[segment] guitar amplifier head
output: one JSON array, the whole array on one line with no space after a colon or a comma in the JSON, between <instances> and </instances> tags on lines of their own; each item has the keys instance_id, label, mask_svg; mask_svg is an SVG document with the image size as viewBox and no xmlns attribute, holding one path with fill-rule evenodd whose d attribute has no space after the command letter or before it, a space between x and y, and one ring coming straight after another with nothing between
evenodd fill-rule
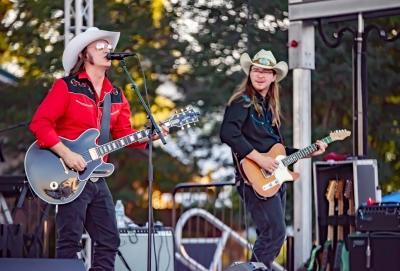
<instances>
[{"instance_id":1,"label":"guitar amplifier head","mask_svg":"<svg viewBox=\"0 0 400 271\"><path fill-rule=\"evenodd\" d=\"M120 243L119 252L116 257L115 264L115 271L128 271L124 263L124 260L131 270L147 270L148 248L148 227L131 227L129 228L123 228L119 229L120 235ZM151 270L157 271L155 270L175 271L175 261L174 236L172 228L160 227L156 227L153 231L151 260Z\"/></svg>"},{"instance_id":2,"label":"guitar amplifier head","mask_svg":"<svg viewBox=\"0 0 400 271\"><path fill-rule=\"evenodd\" d=\"M400 231L400 203L378 203L371 205L363 205L358 208L356 215L356 230L362 232L374 232L391 231Z\"/></svg>"}]
</instances>

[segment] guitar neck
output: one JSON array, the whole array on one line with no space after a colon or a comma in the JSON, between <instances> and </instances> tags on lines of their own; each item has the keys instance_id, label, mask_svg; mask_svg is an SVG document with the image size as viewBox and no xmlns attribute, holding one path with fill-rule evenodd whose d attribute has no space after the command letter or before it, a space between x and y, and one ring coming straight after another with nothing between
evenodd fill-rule
<instances>
[{"instance_id":1,"label":"guitar neck","mask_svg":"<svg viewBox=\"0 0 400 271\"><path fill-rule=\"evenodd\" d=\"M340 199L338 201L338 216L343 215L343 211L344 207L343 201L344 200ZM344 236L343 238L343 226L339 225L338 226L337 239L338 241L343 240Z\"/></svg>"},{"instance_id":2,"label":"guitar neck","mask_svg":"<svg viewBox=\"0 0 400 271\"><path fill-rule=\"evenodd\" d=\"M328 228L327 239L332 240L333 240L334 236L334 226L332 225L328 225ZM329 201L329 209L328 214L329 216L333 216L335 213L335 204L333 200L331 201ZM332 241L331 246L333 246L333 242Z\"/></svg>"},{"instance_id":3,"label":"guitar neck","mask_svg":"<svg viewBox=\"0 0 400 271\"><path fill-rule=\"evenodd\" d=\"M319 149L315 143L294 153L281 160L285 167L286 166L290 165L301 159L314 152ZM332 138L329 136L324 138L320 141L326 142L325 143L329 144L333 142Z\"/></svg>"},{"instance_id":4,"label":"guitar neck","mask_svg":"<svg viewBox=\"0 0 400 271\"><path fill-rule=\"evenodd\" d=\"M140 139L148 137L149 135L150 130L148 129L144 129L123 137L109 142L105 144L99 146L95 148L96 151L99 156L103 156L108 154L119 149L123 148L140 140ZM167 121L162 123L164 125L168 127L170 127L170 123L171 122ZM153 131L153 135L157 133L155 129Z\"/></svg>"},{"instance_id":5,"label":"guitar neck","mask_svg":"<svg viewBox=\"0 0 400 271\"><path fill-rule=\"evenodd\" d=\"M354 203L353 199L348 199L349 205L348 215L353 216L355 215L355 210ZM354 233L355 232L355 228L354 225L350 225L350 233Z\"/></svg>"}]
</instances>

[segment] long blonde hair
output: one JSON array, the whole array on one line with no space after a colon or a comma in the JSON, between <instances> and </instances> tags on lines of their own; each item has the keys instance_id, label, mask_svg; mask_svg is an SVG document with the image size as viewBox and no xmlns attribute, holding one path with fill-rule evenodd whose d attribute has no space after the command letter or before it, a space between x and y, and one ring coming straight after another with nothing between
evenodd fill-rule
<instances>
[{"instance_id":1,"label":"long blonde hair","mask_svg":"<svg viewBox=\"0 0 400 271\"><path fill-rule=\"evenodd\" d=\"M249 74L235 90L233 94L228 102L229 107L232 103L232 102L236 100L242 96L245 95L250 99L250 103L245 105L245 107L250 107L253 103L256 110L259 115L263 115L263 108L260 104L256 96L257 90L255 90L253 86L250 78L250 74ZM280 87L277 82L271 82L266 98L268 97L270 99L269 104L269 108L273 113L273 117L272 124L279 126L281 125L280 114L280 104L279 93Z\"/></svg>"}]
</instances>

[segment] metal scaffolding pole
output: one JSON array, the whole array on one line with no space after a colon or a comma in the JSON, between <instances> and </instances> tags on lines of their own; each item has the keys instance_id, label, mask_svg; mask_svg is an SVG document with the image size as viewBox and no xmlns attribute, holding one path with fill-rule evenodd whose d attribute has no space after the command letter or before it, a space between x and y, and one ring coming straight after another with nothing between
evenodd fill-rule
<instances>
[{"instance_id":1,"label":"metal scaffolding pole","mask_svg":"<svg viewBox=\"0 0 400 271\"><path fill-rule=\"evenodd\" d=\"M311 141L311 70L315 70L314 25L306 22L298 21L290 24L289 31L289 44L293 39L298 45L289 48L289 68L293 70L293 146L300 149L310 145ZM302 159L294 165L294 171L300 172L300 179L294 183L294 223L294 244L295 250L294 265L296 269L302 263L306 260L312 245L312 237L311 233L312 223L311 211L312 206L311 171L311 159Z\"/></svg>"},{"instance_id":2,"label":"metal scaffolding pole","mask_svg":"<svg viewBox=\"0 0 400 271\"><path fill-rule=\"evenodd\" d=\"M89 27L93 26L94 19L93 10L93 0L64 0L64 15L65 21L64 25L64 29L65 47L72 37L71 33L75 36L84 31Z\"/></svg>"}]
</instances>

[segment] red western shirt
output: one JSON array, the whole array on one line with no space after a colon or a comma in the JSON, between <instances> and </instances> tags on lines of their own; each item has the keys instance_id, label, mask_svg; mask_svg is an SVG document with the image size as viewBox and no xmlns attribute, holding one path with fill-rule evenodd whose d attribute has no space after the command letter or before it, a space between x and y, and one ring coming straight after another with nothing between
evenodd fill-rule
<instances>
[{"instance_id":1,"label":"red western shirt","mask_svg":"<svg viewBox=\"0 0 400 271\"><path fill-rule=\"evenodd\" d=\"M56 80L53 86L37 110L30 124L30 129L34 134L37 139L37 145L43 148L49 148L60 142L60 136L70 140L76 140L82 133L91 128L95 128L100 130L103 108L102 106L105 94L111 92L111 104L110 131L113 139L117 139L138 131L131 128L130 117L130 106L122 90L110 83L107 78L104 79L100 97L96 93L89 77L84 70L75 76L69 76ZM133 143L127 147L140 148L145 148L146 144Z\"/></svg>"}]
</instances>

